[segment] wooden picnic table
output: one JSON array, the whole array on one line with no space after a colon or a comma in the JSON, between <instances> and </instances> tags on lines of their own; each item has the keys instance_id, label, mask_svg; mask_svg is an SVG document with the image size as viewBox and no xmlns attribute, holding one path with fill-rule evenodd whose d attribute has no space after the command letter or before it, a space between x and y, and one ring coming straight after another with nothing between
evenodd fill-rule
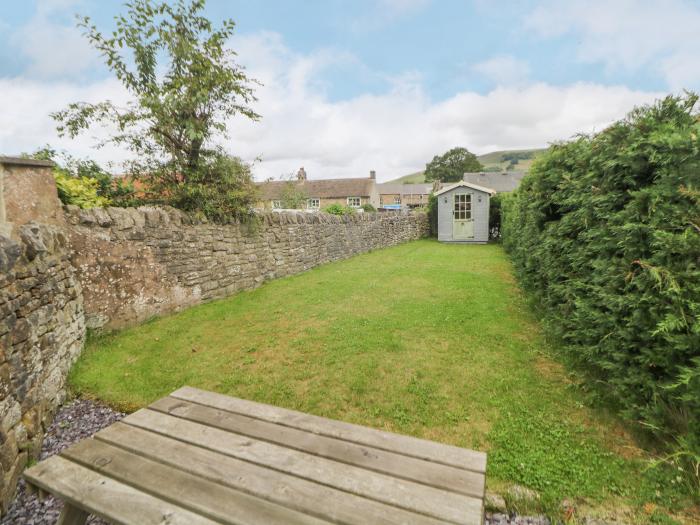
<instances>
[{"instance_id":1,"label":"wooden picnic table","mask_svg":"<svg viewBox=\"0 0 700 525\"><path fill-rule=\"evenodd\" d=\"M188 387L183 388L25 471L24 476L32 488L52 494L66 503L59 524L83 524L90 513L114 523L133 524L295 524L339 523L356 524L441 523L482 524L486 458L484 453L355 425Z\"/></svg>"}]
</instances>

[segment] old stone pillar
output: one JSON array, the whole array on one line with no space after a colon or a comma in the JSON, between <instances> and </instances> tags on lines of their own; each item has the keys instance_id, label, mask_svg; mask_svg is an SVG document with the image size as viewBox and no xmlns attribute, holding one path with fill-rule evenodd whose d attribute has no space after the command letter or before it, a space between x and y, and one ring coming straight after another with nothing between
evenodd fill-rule
<instances>
[{"instance_id":1,"label":"old stone pillar","mask_svg":"<svg viewBox=\"0 0 700 525\"><path fill-rule=\"evenodd\" d=\"M17 231L19 226L28 222L35 222L60 226L66 225L53 174L54 162L32 159L0 156L0 235L9 236Z\"/></svg>"}]
</instances>

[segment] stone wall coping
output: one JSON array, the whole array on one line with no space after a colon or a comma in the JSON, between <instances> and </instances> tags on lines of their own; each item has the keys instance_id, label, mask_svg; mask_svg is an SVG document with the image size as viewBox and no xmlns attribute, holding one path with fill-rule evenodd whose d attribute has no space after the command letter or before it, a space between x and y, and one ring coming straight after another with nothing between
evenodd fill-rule
<instances>
[{"instance_id":1,"label":"stone wall coping","mask_svg":"<svg viewBox=\"0 0 700 525\"><path fill-rule=\"evenodd\" d=\"M76 225L109 227L114 226L125 228L138 224L153 227L168 224L211 224L206 218L199 217L168 206L146 206L126 208L114 207L83 209L73 205L67 205L64 209L69 222ZM280 212L269 212L256 212L256 216L265 224L335 224L364 222L402 217L403 213L395 212L367 212L341 216L322 212L312 213L288 211ZM408 213L415 215L426 213L418 211ZM238 224L239 221L232 220L227 224Z\"/></svg>"},{"instance_id":2,"label":"stone wall coping","mask_svg":"<svg viewBox=\"0 0 700 525\"><path fill-rule=\"evenodd\" d=\"M55 163L51 161L25 158L20 157L0 156L0 164L5 165L30 166L28 167L54 167Z\"/></svg>"}]
</instances>

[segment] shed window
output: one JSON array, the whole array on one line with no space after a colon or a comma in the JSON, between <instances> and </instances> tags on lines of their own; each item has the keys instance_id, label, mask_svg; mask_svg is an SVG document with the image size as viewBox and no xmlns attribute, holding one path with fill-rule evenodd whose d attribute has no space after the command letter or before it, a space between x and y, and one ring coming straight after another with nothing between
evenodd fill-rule
<instances>
[{"instance_id":1,"label":"shed window","mask_svg":"<svg viewBox=\"0 0 700 525\"><path fill-rule=\"evenodd\" d=\"M395 204L401 204L401 197L399 195L395 195L393 198L394 205Z\"/></svg>"},{"instance_id":2,"label":"shed window","mask_svg":"<svg viewBox=\"0 0 700 525\"><path fill-rule=\"evenodd\" d=\"M272 203L272 207L275 209L281 209L282 207L282 201L280 200L273 200Z\"/></svg>"},{"instance_id":3,"label":"shed window","mask_svg":"<svg viewBox=\"0 0 700 525\"><path fill-rule=\"evenodd\" d=\"M347 205L354 208L359 208L361 205L361 198L359 197L348 197L347 200Z\"/></svg>"},{"instance_id":4,"label":"shed window","mask_svg":"<svg viewBox=\"0 0 700 525\"><path fill-rule=\"evenodd\" d=\"M309 198L307 202L307 207L310 209L316 209L320 208L320 199L318 198Z\"/></svg>"},{"instance_id":5,"label":"shed window","mask_svg":"<svg viewBox=\"0 0 700 525\"><path fill-rule=\"evenodd\" d=\"M471 201L472 194L455 194L454 197L454 211L453 209L454 220L469 220L472 218Z\"/></svg>"}]
</instances>

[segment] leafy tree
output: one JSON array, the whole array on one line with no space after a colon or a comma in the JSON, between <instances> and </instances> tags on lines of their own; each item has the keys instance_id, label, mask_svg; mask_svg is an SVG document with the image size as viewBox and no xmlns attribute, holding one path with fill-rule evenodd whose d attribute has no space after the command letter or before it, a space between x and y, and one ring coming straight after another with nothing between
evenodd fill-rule
<instances>
[{"instance_id":1,"label":"leafy tree","mask_svg":"<svg viewBox=\"0 0 700 525\"><path fill-rule=\"evenodd\" d=\"M308 196L304 189L300 187L301 186L292 180L288 180L282 190L281 197L282 207L286 209L302 209L306 207Z\"/></svg>"},{"instance_id":2,"label":"leafy tree","mask_svg":"<svg viewBox=\"0 0 700 525\"><path fill-rule=\"evenodd\" d=\"M176 185L172 196L167 202L179 209L190 210L220 222L227 222L234 218L251 218L251 211L258 199L258 193L252 178L250 165L235 157L219 154L207 158L207 163L204 168L191 172L187 182Z\"/></svg>"},{"instance_id":3,"label":"leafy tree","mask_svg":"<svg viewBox=\"0 0 700 525\"><path fill-rule=\"evenodd\" d=\"M483 167L474 154L470 152L465 148L457 147L452 149L440 156L435 156L430 163L426 164L425 177L426 181L456 182L462 180L464 173L471 172L482 171Z\"/></svg>"},{"instance_id":4,"label":"leafy tree","mask_svg":"<svg viewBox=\"0 0 700 525\"><path fill-rule=\"evenodd\" d=\"M528 160L534 157L535 152L529 151L521 151L519 152L512 152L506 153L502 155L502 160L509 162L506 168L507 171L511 171L515 169L520 160Z\"/></svg>"},{"instance_id":5,"label":"leafy tree","mask_svg":"<svg viewBox=\"0 0 700 525\"><path fill-rule=\"evenodd\" d=\"M215 202L236 215L248 213L235 207L252 199L241 199L241 192L254 188L245 178L247 171L211 143L226 133L226 121L238 113L254 120L260 118L249 106L255 99L252 87L254 83L234 61L235 53L226 47L236 24L226 19L218 29L202 14L206 0L180 0L172 5L165 1L133 0L127 4L127 14L116 16L116 29L109 35L102 34L88 17L81 18L79 23L93 47L100 52L107 66L121 82L133 99L122 108L110 101L95 103L76 102L51 116L57 121L59 134L74 137L97 124L105 126L113 132L97 145L113 144L131 150L134 160L128 163L130 173L145 180L149 198L153 201L192 207L210 214L214 208L201 199L216 195ZM221 171L225 166L239 170L229 175ZM202 187L209 184L217 189Z\"/></svg>"}]
</instances>

